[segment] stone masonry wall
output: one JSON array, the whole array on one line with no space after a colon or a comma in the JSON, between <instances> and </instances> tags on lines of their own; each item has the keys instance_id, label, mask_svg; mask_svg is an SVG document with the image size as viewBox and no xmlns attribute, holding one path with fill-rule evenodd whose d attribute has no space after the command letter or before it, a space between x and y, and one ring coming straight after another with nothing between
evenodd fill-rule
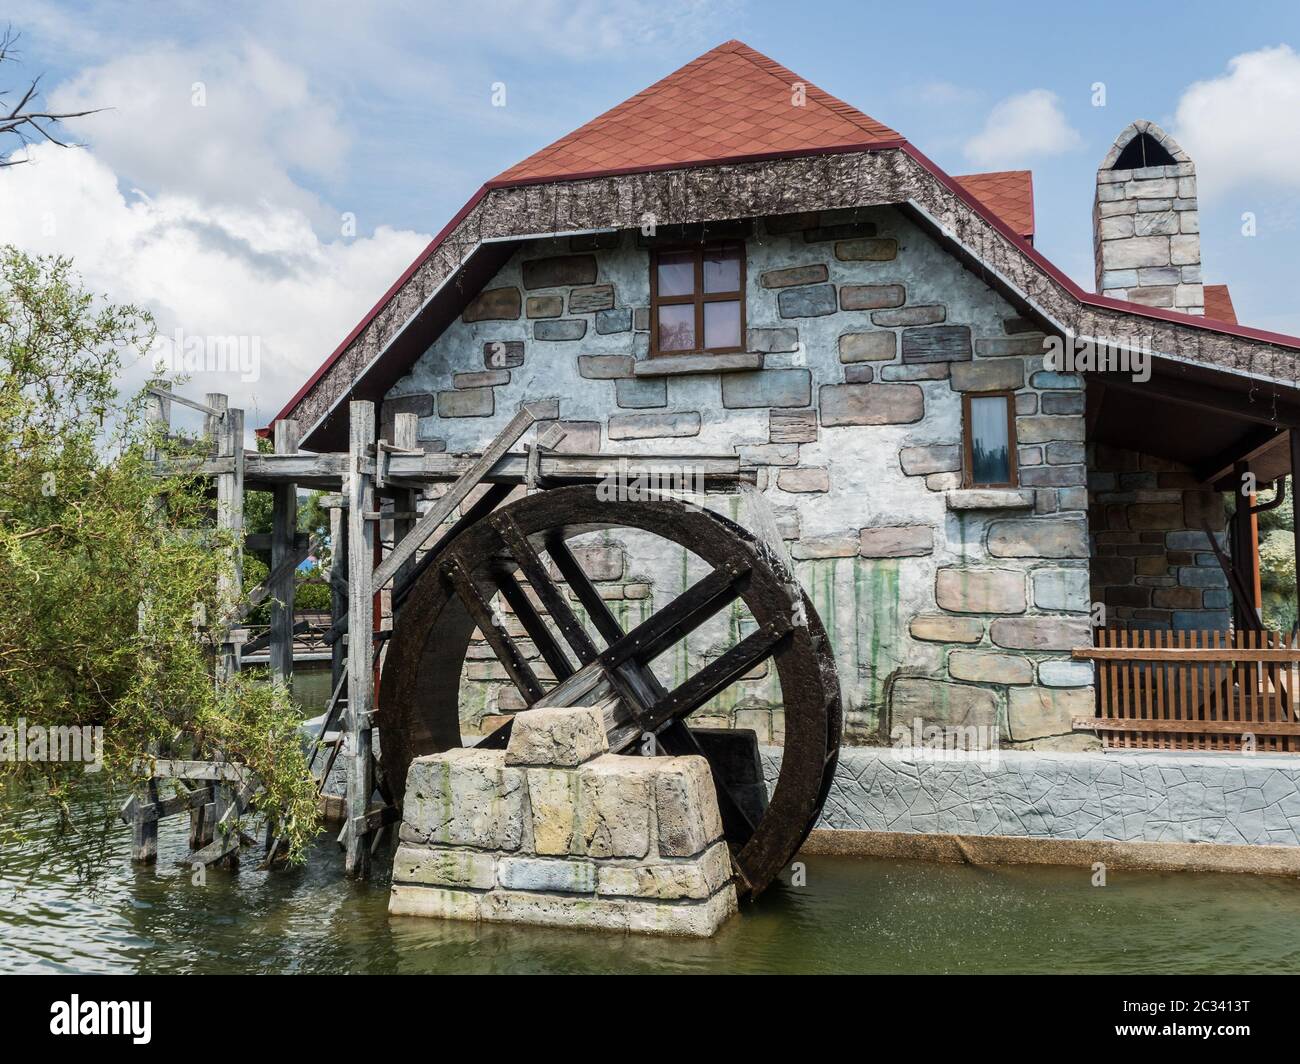
<instances>
[{"instance_id":1,"label":"stone masonry wall","mask_svg":"<svg viewBox=\"0 0 1300 1064\"><path fill-rule=\"evenodd\" d=\"M426 448L479 451L524 400L558 397L566 450L677 455L735 453L753 465L836 652L845 697L847 742L886 741L893 726L924 722L996 726L1011 744L1078 745L1069 719L1092 708L1091 670L1069 659L1070 648L1089 643L1083 392L1079 378L1042 369L1043 337L996 293L893 207L758 219L747 239L747 353L718 361L657 359L649 366L649 251L637 231L536 241L523 246L392 391L383 409L417 411ZM582 541L597 577L625 624L634 624L703 574L701 563L687 552L634 535L597 534ZM1014 390L1021 484L1017 491L961 490L961 398L964 391ZM753 727L763 741L782 741L776 674L762 667L695 715L696 725ZM738 605L656 663L666 682L680 682L747 633L748 615ZM487 717L519 707L517 697L487 650L479 649L462 686L467 729L483 728ZM733 496L710 503L744 522Z\"/></svg>"},{"instance_id":2,"label":"stone masonry wall","mask_svg":"<svg viewBox=\"0 0 1300 1064\"><path fill-rule=\"evenodd\" d=\"M1202 528L1207 522L1226 551L1224 497L1196 479L1184 466L1158 457L1101 445L1089 448L1090 529L1092 534L1091 601L1105 605L1105 625L1162 630L1228 630L1231 616L1228 584Z\"/></svg>"}]
</instances>

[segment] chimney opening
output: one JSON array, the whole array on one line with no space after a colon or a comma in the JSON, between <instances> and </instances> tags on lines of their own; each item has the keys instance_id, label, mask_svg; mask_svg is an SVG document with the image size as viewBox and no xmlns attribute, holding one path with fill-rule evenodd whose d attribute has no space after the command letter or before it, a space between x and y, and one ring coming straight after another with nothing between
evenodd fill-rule
<instances>
[{"instance_id":1,"label":"chimney opening","mask_svg":"<svg viewBox=\"0 0 1300 1064\"><path fill-rule=\"evenodd\" d=\"M1142 132L1128 142L1111 169L1118 170L1132 170L1158 166L1176 165L1176 160L1162 144L1148 133Z\"/></svg>"}]
</instances>

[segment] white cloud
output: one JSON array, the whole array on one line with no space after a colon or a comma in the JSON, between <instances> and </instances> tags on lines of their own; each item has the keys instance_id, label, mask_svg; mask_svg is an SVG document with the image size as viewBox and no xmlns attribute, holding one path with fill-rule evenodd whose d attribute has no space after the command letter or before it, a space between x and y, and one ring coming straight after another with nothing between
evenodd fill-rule
<instances>
[{"instance_id":1,"label":"white cloud","mask_svg":"<svg viewBox=\"0 0 1300 1064\"><path fill-rule=\"evenodd\" d=\"M338 172L350 141L333 107L314 93L304 72L254 43L238 49L209 48L199 52L156 45L87 69L49 94L53 108L68 111L108 108L100 113L67 123L75 135L92 141L96 156L127 181L147 189L194 195L209 201L242 204L272 203L309 212L317 221L324 221L324 205L297 183L294 176L330 177Z\"/></svg>"},{"instance_id":2,"label":"white cloud","mask_svg":"<svg viewBox=\"0 0 1300 1064\"><path fill-rule=\"evenodd\" d=\"M1236 56L1228 62L1228 72L1214 79L1196 82L1186 89L1177 106L1173 135L1196 163L1201 195L1212 194L1256 181L1293 188L1300 187L1300 56L1289 47L1282 45Z\"/></svg>"},{"instance_id":3,"label":"white cloud","mask_svg":"<svg viewBox=\"0 0 1300 1064\"><path fill-rule=\"evenodd\" d=\"M982 130L965 143L965 154L975 165L1003 169L1025 163L1034 158L1061 154L1077 148L1083 143L1079 133L1071 127L1055 94L1045 89L1034 89L1002 100L993 107Z\"/></svg>"},{"instance_id":4,"label":"white cloud","mask_svg":"<svg viewBox=\"0 0 1300 1064\"><path fill-rule=\"evenodd\" d=\"M32 253L57 253L72 257L88 288L114 302L139 304L153 312L163 337L180 328L187 337L243 337L259 351L258 379L244 382L238 369L195 374L186 392L226 392L234 405L246 407L250 429L272 417L423 248L428 235L379 227L370 238L320 240L303 211L269 204L211 205L190 194L124 195L112 170L88 150L33 146L28 163L0 170L0 243L12 243ZM137 387L151 367L140 363L124 373L124 387Z\"/></svg>"}]
</instances>

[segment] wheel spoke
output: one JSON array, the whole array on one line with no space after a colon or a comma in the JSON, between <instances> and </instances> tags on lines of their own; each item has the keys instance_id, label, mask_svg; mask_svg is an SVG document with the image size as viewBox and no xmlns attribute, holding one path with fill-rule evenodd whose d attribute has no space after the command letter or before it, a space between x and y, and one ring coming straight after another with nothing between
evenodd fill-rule
<instances>
[{"instance_id":1,"label":"wheel spoke","mask_svg":"<svg viewBox=\"0 0 1300 1064\"><path fill-rule=\"evenodd\" d=\"M512 573L497 569L492 572L494 582L553 673L557 681L563 681L573 674L574 670L570 661Z\"/></svg>"},{"instance_id":2,"label":"wheel spoke","mask_svg":"<svg viewBox=\"0 0 1300 1064\"><path fill-rule=\"evenodd\" d=\"M658 611L609 647L601 656L602 663L611 668L632 659L647 663L722 610L739 596L737 582L749 569L743 562L729 561L692 585L664 608Z\"/></svg>"},{"instance_id":3,"label":"wheel spoke","mask_svg":"<svg viewBox=\"0 0 1300 1064\"><path fill-rule=\"evenodd\" d=\"M611 645L624 636L623 629L609 607L576 559L561 536L550 537L546 545L548 554L563 578L588 614L593 624L607 644Z\"/></svg>"},{"instance_id":4,"label":"wheel spoke","mask_svg":"<svg viewBox=\"0 0 1300 1064\"><path fill-rule=\"evenodd\" d=\"M758 629L675 689L653 706L648 715L648 725L655 727L672 718L680 719L697 709L753 668L772 653L779 642L791 629L790 620L780 619Z\"/></svg>"},{"instance_id":5,"label":"wheel spoke","mask_svg":"<svg viewBox=\"0 0 1300 1064\"><path fill-rule=\"evenodd\" d=\"M596 658L599 652L557 585L551 578L539 556L508 512L501 512L490 519L492 526L501 535L523 574L538 596L544 608L583 666Z\"/></svg>"},{"instance_id":6,"label":"wheel spoke","mask_svg":"<svg viewBox=\"0 0 1300 1064\"><path fill-rule=\"evenodd\" d=\"M543 696L544 690L526 659L507 632L493 618L488 602L458 558L452 557L440 567L476 625L490 645L512 681L527 702L532 703Z\"/></svg>"}]
</instances>

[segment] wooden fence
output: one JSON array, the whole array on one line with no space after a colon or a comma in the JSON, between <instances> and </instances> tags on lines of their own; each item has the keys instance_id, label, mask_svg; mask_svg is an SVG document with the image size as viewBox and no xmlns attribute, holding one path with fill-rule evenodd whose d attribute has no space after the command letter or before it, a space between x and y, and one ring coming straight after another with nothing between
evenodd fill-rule
<instances>
[{"instance_id":1,"label":"wooden fence","mask_svg":"<svg viewBox=\"0 0 1300 1064\"><path fill-rule=\"evenodd\" d=\"M1300 643L1294 633L1255 631L1165 631L1115 628L1096 630L1096 647L1075 649L1073 657L1096 662L1097 716L1075 719L1075 729L1097 731L1108 748L1220 751L1300 752L1300 728L1296 714L1300 699Z\"/></svg>"}]
</instances>

